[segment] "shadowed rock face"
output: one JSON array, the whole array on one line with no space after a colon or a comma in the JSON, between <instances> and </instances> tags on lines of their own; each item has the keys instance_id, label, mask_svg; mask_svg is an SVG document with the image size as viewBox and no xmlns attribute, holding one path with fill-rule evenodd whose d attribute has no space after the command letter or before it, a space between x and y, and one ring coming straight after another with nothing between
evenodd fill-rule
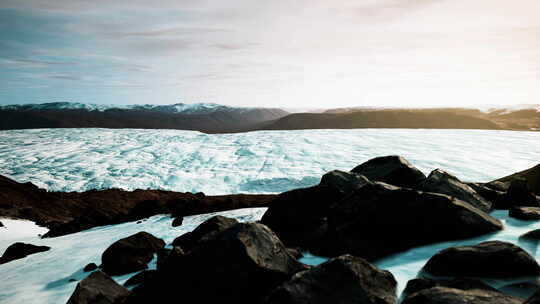
<instances>
[{"instance_id":1,"label":"shadowed rock face","mask_svg":"<svg viewBox=\"0 0 540 304\"><path fill-rule=\"evenodd\" d=\"M465 278L461 278L449 280L439 280L424 278L417 278L411 280L407 282L407 285L404 291L404 294L409 295L423 290L428 289L435 287L444 287L457 289L464 290L471 290L475 289L491 291L498 292L498 290L490 286L482 281L477 279Z\"/></svg>"},{"instance_id":2,"label":"shadowed rock face","mask_svg":"<svg viewBox=\"0 0 540 304\"><path fill-rule=\"evenodd\" d=\"M346 195L350 193L368 183L369 183L369 179L362 175L354 173L337 170L334 170L329 172L322 176L320 184L322 186L327 186L334 189L341 191Z\"/></svg>"},{"instance_id":3,"label":"shadowed rock face","mask_svg":"<svg viewBox=\"0 0 540 304\"><path fill-rule=\"evenodd\" d=\"M512 179L506 195L506 199L511 206L521 206L536 207L540 207L540 204L537 199L535 195L530 190L528 185L528 181L524 178L520 177L515 177L517 178Z\"/></svg>"},{"instance_id":4,"label":"shadowed rock face","mask_svg":"<svg viewBox=\"0 0 540 304\"><path fill-rule=\"evenodd\" d=\"M396 304L396 281L390 272L380 270L363 259L347 255L343 255L308 270L297 273L289 280L271 292L264 302L269 304L273 303L294 304L310 303L314 304L333 303L351 304L355 303L376 304Z\"/></svg>"},{"instance_id":5,"label":"shadowed rock face","mask_svg":"<svg viewBox=\"0 0 540 304\"><path fill-rule=\"evenodd\" d=\"M527 300L524 304L540 304L540 290L539 290L528 299Z\"/></svg>"},{"instance_id":6,"label":"shadowed rock face","mask_svg":"<svg viewBox=\"0 0 540 304\"><path fill-rule=\"evenodd\" d=\"M428 272L437 276L460 276L483 277L493 277L502 278L526 276L534 276L540 274L540 267L533 257L519 247L510 243L498 241L491 241L472 246L464 246L452 247L442 250L431 258L423 268Z\"/></svg>"},{"instance_id":7,"label":"shadowed rock face","mask_svg":"<svg viewBox=\"0 0 540 304\"><path fill-rule=\"evenodd\" d=\"M38 246L30 244L22 243L18 242L13 244L8 247L0 258L0 264L7 263L11 261L24 258L29 255L50 250L51 248L47 246Z\"/></svg>"},{"instance_id":8,"label":"shadowed rock face","mask_svg":"<svg viewBox=\"0 0 540 304\"><path fill-rule=\"evenodd\" d=\"M378 181L402 187L414 188L424 181L426 177L423 173L416 168L404 158L400 156L387 156L383 157L378 157L363 163L351 170L351 172L363 175L373 181Z\"/></svg>"},{"instance_id":9,"label":"shadowed rock face","mask_svg":"<svg viewBox=\"0 0 540 304\"><path fill-rule=\"evenodd\" d=\"M173 241L172 245L176 247L176 246L181 247L183 251L188 251L195 247L205 236L221 232L237 224L238 224L238 220L217 215L211 218L202 223L198 226L192 231L184 234L178 237Z\"/></svg>"},{"instance_id":10,"label":"shadowed rock face","mask_svg":"<svg viewBox=\"0 0 540 304\"><path fill-rule=\"evenodd\" d=\"M506 186L507 189L511 182L511 181L517 178L524 178L527 182L528 189L533 192L538 196L540 196L540 164L526 170L518 172L508 176L501 178L489 183L490 184L497 184L501 185Z\"/></svg>"},{"instance_id":11,"label":"shadowed rock face","mask_svg":"<svg viewBox=\"0 0 540 304\"><path fill-rule=\"evenodd\" d=\"M465 290L443 287L435 287L423 290L412 294L401 303L406 304L485 304L523 304L523 299L511 296L498 292L480 289Z\"/></svg>"},{"instance_id":12,"label":"shadowed rock face","mask_svg":"<svg viewBox=\"0 0 540 304\"><path fill-rule=\"evenodd\" d=\"M333 205L328 215L328 232L324 240L314 245L311 249L318 254L328 256L334 256L345 253L350 253L371 260L379 259L387 255L425 244L444 241L471 237L497 231L502 229L502 224L496 219L467 203L445 195L417 191L376 182L365 185L346 198Z\"/></svg>"},{"instance_id":13,"label":"shadowed rock face","mask_svg":"<svg viewBox=\"0 0 540 304\"><path fill-rule=\"evenodd\" d=\"M456 177L440 169L433 170L428 177L418 188L424 191L445 194L451 196L468 203L477 208L485 212L489 212L491 209L492 203L481 196L472 188L466 184L462 182Z\"/></svg>"},{"instance_id":14,"label":"shadowed rock face","mask_svg":"<svg viewBox=\"0 0 540 304\"><path fill-rule=\"evenodd\" d=\"M135 289L126 303L147 303L158 299L162 301L177 299L179 291L177 287L181 286L181 297L187 299L195 299L202 303L209 303L215 301L223 301L227 303L256 303L268 292L288 279L294 274L307 268L289 254L286 248L269 228L261 224L253 223L239 223L219 233L212 233L206 238L200 242L189 252L176 254L172 252L159 269L157 278L148 283L144 283Z\"/></svg>"},{"instance_id":15,"label":"shadowed rock face","mask_svg":"<svg viewBox=\"0 0 540 304\"><path fill-rule=\"evenodd\" d=\"M123 299L129 295L130 291L118 284L106 274L100 271L97 271L92 273L78 284L75 290L67 302L67 304L119 304Z\"/></svg>"},{"instance_id":16,"label":"shadowed rock face","mask_svg":"<svg viewBox=\"0 0 540 304\"><path fill-rule=\"evenodd\" d=\"M103 271L110 275L121 275L133 272L147 268L147 264L152 260L154 255L157 251L165 246L165 242L161 239L157 238L146 232L140 232L133 235L115 242L104 251L102 255L102 267Z\"/></svg>"},{"instance_id":17,"label":"shadowed rock face","mask_svg":"<svg viewBox=\"0 0 540 304\"><path fill-rule=\"evenodd\" d=\"M523 238L533 240L539 240L540 242L540 229L536 229L528 232L520 236L520 238Z\"/></svg>"},{"instance_id":18,"label":"shadowed rock face","mask_svg":"<svg viewBox=\"0 0 540 304\"><path fill-rule=\"evenodd\" d=\"M540 220L540 208L538 207L514 207L509 210L509 216L522 220Z\"/></svg>"}]
</instances>

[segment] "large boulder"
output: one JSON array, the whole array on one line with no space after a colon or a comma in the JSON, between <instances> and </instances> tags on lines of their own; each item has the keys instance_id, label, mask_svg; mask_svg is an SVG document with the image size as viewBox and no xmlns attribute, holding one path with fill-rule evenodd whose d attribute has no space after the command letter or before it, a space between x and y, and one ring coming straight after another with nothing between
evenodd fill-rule
<instances>
[{"instance_id":1,"label":"large boulder","mask_svg":"<svg viewBox=\"0 0 540 304\"><path fill-rule=\"evenodd\" d=\"M446 195L418 191L376 182L365 185L343 200L333 205L328 215L328 231L324 240L313 244L309 249L318 255L333 256L348 253L365 258L371 261L382 257L418 246L438 242L472 237L501 230L503 226L501 222L467 203Z\"/></svg>"},{"instance_id":2,"label":"large boulder","mask_svg":"<svg viewBox=\"0 0 540 304\"><path fill-rule=\"evenodd\" d=\"M92 273L80 282L77 285L76 289L68 300L66 304L118 304L129 295L130 291L117 283L107 275L101 271L97 271Z\"/></svg>"},{"instance_id":3,"label":"large boulder","mask_svg":"<svg viewBox=\"0 0 540 304\"><path fill-rule=\"evenodd\" d=\"M523 178L515 178L511 180L510 185L506 194L506 200L510 206L521 206L536 207L540 207L540 203L538 201L536 197L531 191L528 186L527 180Z\"/></svg>"},{"instance_id":4,"label":"large boulder","mask_svg":"<svg viewBox=\"0 0 540 304\"><path fill-rule=\"evenodd\" d=\"M145 282L153 280L156 276L157 274L157 270L144 270L129 278L124 284L125 287L135 286Z\"/></svg>"},{"instance_id":5,"label":"large boulder","mask_svg":"<svg viewBox=\"0 0 540 304\"><path fill-rule=\"evenodd\" d=\"M351 304L355 303L376 304L396 304L396 281L390 272L381 270L361 258L348 255L344 255L332 259L311 269L297 273L289 280L271 292L263 303L299 304L308 303L315 304L332 303Z\"/></svg>"},{"instance_id":6,"label":"large boulder","mask_svg":"<svg viewBox=\"0 0 540 304\"><path fill-rule=\"evenodd\" d=\"M178 298L178 290L181 285L181 299L195 299L202 303L220 302L235 303L255 303L271 290L290 278L294 274L307 268L291 256L285 247L273 232L264 225L256 223L239 223L222 232L210 235L189 251L174 258L175 253L171 252L168 258L158 271L158 277L151 282L142 284L133 291L126 303L148 303L152 301L169 301Z\"/></svg>"},{"instance_id":7,"label":"large boulder","mask_svg":"<svg viewBox=\"0 0 540 304\"><path fill-rule=\"evenodd\" d=\"M534 229L536 230L532 230L520 236L520 238L532 240L540 241L540 229Z\"/></svg>"},{"instance_id":8,"label":"large boulder","mask_svg":"<svg viewBox=\"0 0 540 304\"><path fill-rule=\"evenodd\" d=\"M46 246L37 246L35 245L18 242L13 244L8 247L0 258L0 264L7 263L14 260L21 259L29 255L50 250L50 247Z\"/></svg>"},{"instance_id":9,"label":"large boulder","mask_svg":"<svg viewBox=\"0 0 540 304\"><path fill-rule=\"evenodd\" d=\"M456 177L440 169L436 169L430 173L426 180L423 182L419 188L424 191L445 194L456 198L466 202L479 209L485 212L489 212L491 209L492 203L481 197L473 188L462 182Z\"/></svg>"},{"instance_id":10,"label":"large boulder","mask_svg":"<svg viewBox=\"0 0 540 304\"><path fill-rule=\"evenodd\" d=\"M361 164L351 170L351 172L361 174L373 181L378 181L402 187L414 188L424 181L426 177L421 171L416 168L403 157L392 155L394 156L377 157Z\"/></svg>"},{"instance_id":11,"label":"large boulder","mask_svg":"<svg viewBox=\"0 0 540 304\"><path fill-rule=\"evenodd\" d=\"M498 292L482 289L477 289L465 290L443 287L435 287L427 289L409 295L401 304L523 304L523 299Z\"/></svg>"},{"instance_id":12,"label":"large boulder","mask_svg":"<svg viewBox=\"0 0 540 304\"><path fill-rule=\"evenodd\" d=\"M487 184L477 183L467 183L467 185L471 187L477 193L482 197L488 201L492 203L492 209L508 209L508 205L506 201L506 190L502 191L490 188Z\"/></svg>"},{"instance_id":13,"label":"large boulder","mask_svg":"<svg viewBox=\"0 0 540 304\"><path fill-rule=\"evenodd\" d=\"M461 278L442 280L438 280L427 278L414 278L416 279L409 280L403 293L409 295L423 290L428 289L435 287L442 287L453 288L463 290L469 290L476 289L492 291L498 291L498 290L478 279L468 278Z\"/></svg>"},{"instance_id":14,"label":"large boulder","mask_svg":"<svg viewBox=\"0 0 540 304\"><path fill-rule=\"evenodd\" d=\"M482 277L508 278L526 276L535 276L540 274L540 267L533 257L521 248L510 243L499 241L488 241L472 246L466 246L450 247L439 252L428 260L423 269L433 275L440 276L459 276Z\"/></svg>"},{"instance_id":15,"label":"large boulder","mask_svg":"<svg viewBox=\"0 0 540 304\"><path fill-rule=\"evenodd\" d=\"M103 271L110 275L121 275L145 269L147 268L147 264L153 259L154 255L157 251L165 246L165 242L161 239L157 238L151 234L144 232L140 232L115 242L104 251L101 258Z\"/></svg>"},{"instance_id":16,"label":"large boulder","mask_svg":"<svg viewBox=\"0 0 540 304\"><path fill-rule=\"evenodd\" d=\"M296 246L305 248L310 247L311 244L319 242L322 236L326 233L327 223L327 218L331 205L343 198L344 193L335 187L331 187L326 185L319 185L313 187L293 190L279 194L271 204L263 216L261 222L273 230L286 245L291 246Z\"/></svg>"},{"instance_id":17,"label":"large boulder","mask_svg":"<svg viewBox=\"0 0 540 304\"><path fill-rule=\"evenodd\" d=\"M512 180L518 178L522 178L526 180L529 189L537 195L540 195L540 164L523 171L519 172L513 174L499 179L495 181L488 183L495 187L508 187Z\"/></svg>"},{"instance_id":18,"label":"large boulder","mask_svg":"<svg viewBox=\"0 0 540 304\"><path fill-rule=\"evenodd\" d=\"M540 218L540 207L512 207L509 211L509 216L517 219L524 220L539 220Z\"/></svg>"},{"instance_id":19,"label":"large boulder","mask_svg":"<svg viewBox=\"0 0 540 304\"><path fill-rule=\"evenodd\" d=\"M191 250L193 247L207 235L218 233L224 231L229 228L239 223L237 220L232 218L228 218L223 216L218 215L210 218L198 226L192 231L184 234L178 237L174 240L172 244L175 247L179 247L183 249L181 250L187 251Z\"/></svg>"},{"instance_id":20,"label":"large boulder","mask_svg":"<svg viewBox=\"0 0 540 304\"><path fill-rule=\"evenodd\" d=\"M343 192L344 194L348 194L353 191L361 187L370 181L364 176L356 173L348 172L338 170L334 170L329 172L322 176L321 180L320 185L330 187L338 190Z\"/></svg>"}]
</instances>

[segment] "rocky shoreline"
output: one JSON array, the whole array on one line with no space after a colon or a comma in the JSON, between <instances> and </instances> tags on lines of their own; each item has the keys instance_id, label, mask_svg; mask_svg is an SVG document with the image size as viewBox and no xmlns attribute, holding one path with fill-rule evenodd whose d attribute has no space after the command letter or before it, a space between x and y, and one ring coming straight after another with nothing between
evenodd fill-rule
<instances>
[{"instance_id":1,"label":"rocky shoreline","mask_svg":"<svg viewBox=\"0 0 540 304\"><path fill-rule=\"evenodd\" d=\"M208 219L191 232L179 236L170 244L146 232L140 232L117 241L103 252L101 265L82 281L78 284L67 303L140 303L181 301L191 298L203 303L218 301L242 303L398 303L396 281L391 273L377 268L371 262L418 246L488 234L504 229L504 224L488 213L495 209L502 209L519 218L540 210L539 185L540 165L488 183L466 183L438 168L426 176L401 156L389 156L372 159L348 172L334 171L325 174L317 186L289 191L278 195L205 197L201 194L174 193L162 191L132 191L108 190L74 194L47 193L30 184L19 184L2 178L0 195L7 193L20 200L10 208L0 208L0 215L29 219L49 225L54 236L82 230L89 226L134 220L161 213L172 213L178 218L200 211L269 206L259 223L239 223L235 220L219 216ZM493 288L483 280L487 278L513 278L530 277L531 283L540 273L540 267L535 259L517 245L499 241L490 241L468 246L451 247L435 253L415 280L411 280L401 298L406 304L425 303L540 303L540 291L527 298ZM297 259L305 250L330 259L317 266L304 265ZM85 207L110 204L116 200L120 202L118 207L108 206L106 219L95 220ZM60 197L65 199L63 212L48 213L38 205L51 202ZM133 273L129 289L116 283L110 276ZM157 255L157 270L147 270L147 263ZM538 241L538 233L534 231L523 237ZM539 220L534 215L526 220ZM32 211L19 211L29 207Z\"/></svg>"}]
</instances>

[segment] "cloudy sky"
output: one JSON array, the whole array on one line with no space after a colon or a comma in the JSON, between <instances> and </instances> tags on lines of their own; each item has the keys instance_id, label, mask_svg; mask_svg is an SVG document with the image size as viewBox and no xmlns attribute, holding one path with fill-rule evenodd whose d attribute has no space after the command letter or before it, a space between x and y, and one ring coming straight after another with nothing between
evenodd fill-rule
<instances>
[{"instance_id":1,"label":"cloudy sky","mask_svg":"<svg viewBox=\"0 0 540 304\"><path fill-rule=\"evenodd\" d=\"M92 0L1 0L0 5L0 104L64 101L113 104L205 102L250 106L325 107L368 106L464 106L471 105L540 104L540 0L342 0L338 1L320 0L153 0Z\"/></svg>"}]
</instances>

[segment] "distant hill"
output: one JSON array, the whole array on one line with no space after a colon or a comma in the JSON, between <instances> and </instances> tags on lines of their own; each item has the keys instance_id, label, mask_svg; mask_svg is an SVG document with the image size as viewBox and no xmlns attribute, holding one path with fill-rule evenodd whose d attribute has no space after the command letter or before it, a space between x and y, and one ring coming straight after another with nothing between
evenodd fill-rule
<instances>
[{"instance_id":1,"label":"distant hill","mask_svg":"<svg viewBox=\"0 0 540 304\"><path fill-rule=\"evenodd\" d=\"M277 119L285 116L289 113L281 109L263 108L232 107L215 104L187 104L111 106L61 102L63 103L55 103L20 105L12 105L0 107L0 129L63 128L89 128L93 127L106 128L130 128L195 130L208 133L235 132L258 127L260 123Z\"/></svg>"},{"instance_id":2,"label":"distant hill","mask_svg":"<svg viewBox=\"0 0 540 304\"><path fill-rule=\"evenodd\" d=\"M540 106L518 106L511 108L470 109L464 108L403 109L393 108L351 108L333 109L320 113L290 113L282 109L266 108L233 107L211 103L160 105L133 105L117 106L60 102L54 103L0 106L0 130L40 128L128 128L193 130L209 133L225 133L261 130L335 129L368 128L412 128L445 129L490 129L521 130L540 130Z\"/></svg>"}]
</instances>

